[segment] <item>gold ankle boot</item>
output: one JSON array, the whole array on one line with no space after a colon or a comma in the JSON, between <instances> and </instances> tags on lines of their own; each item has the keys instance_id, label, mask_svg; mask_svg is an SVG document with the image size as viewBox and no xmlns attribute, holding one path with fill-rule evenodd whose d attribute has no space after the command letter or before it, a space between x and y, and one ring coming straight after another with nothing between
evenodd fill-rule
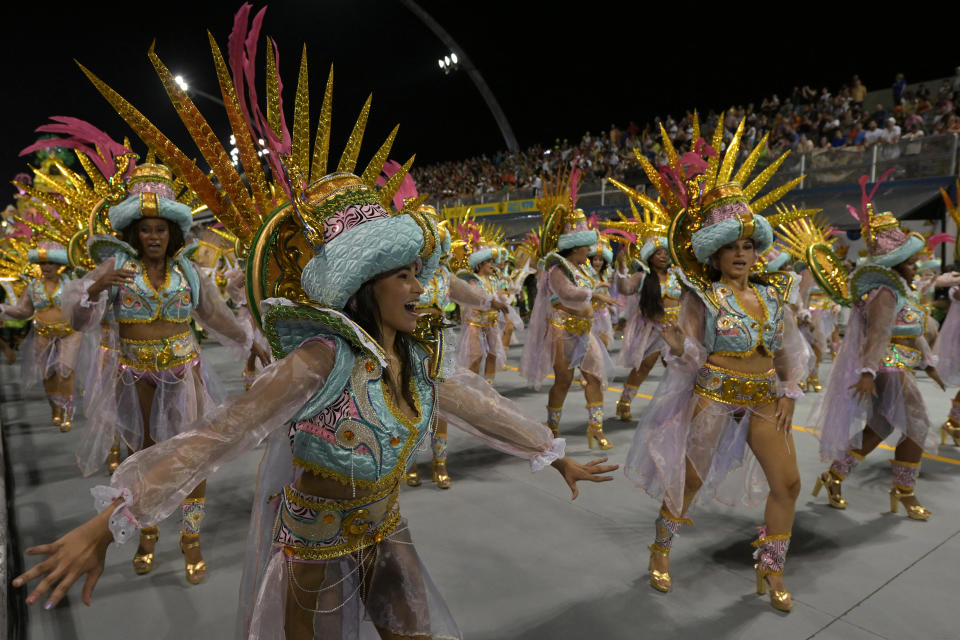
<instances>
[{"instance_id":1,"label":"gold ankle boot","mask_svg":"<svg viewBox=\"0 0 960 640\"><path fill-rule=\"evenodd\" d=\"M903 502L903 498L911 497L915 497L915 491L912 489L907 489L895 486L890 491L891 513L897 513L899 504ZM928 520L932 514L930 510L920 505L910 505L903 503L904 508L909 519L924 521Z\"/></svg>"},{"instance_id":2,"label":"gold ankle boot","mask_svg":"<svg viewBox=\"0 0 960 640\"><path fill-rule=\"evenodd\" d=\"M613 448L613 446L603 433L602 425L599 424L595 425L590 424L588 427L586 435L589 449L593 449L595 442L600 450L608 450Z\"/></svg>"},{"instance_id":3,"label":"gold ankle boot","mask_svg":"<svg viewBox=\"0 0 960 640\"><path fill-rule=\"evenodd\" d=\"M820 382L817 374L812 374L807 377L806 381L806 385L811 391L818 392L822 390L822 386Z\"/></svg>"},{"instance_id":4,"label":"gold ankle boot","mask_svg":"<svg viewBox=\"0 0 960 640\"><path fill-rule=\"evenodd\" d=\"M664 550L655 543L648 548L650 552L650 558L648 564L648 569L650 577L649 582L651 587L660 592L665 593L672 591L672 580L669 571L660 571L653 568L653 561L655 557L661 557L669 559L669 550Z\"/></svg>"},{"instance_id":5,"label":"gold ankle boot","mask_svg":"<svg viewBox=\"0 0 960 640\"><path fill-rule=\"evenodd\" d=\"M791 594L785 590L777 590L770 588L766 578L769 573L765 572L760 568L759 564L755 564L754 567L756 573L757 583L757 595L766 595L768 588L770 593L770 604L774 609L785 612L791 612L794 606Z\"/></svg>"},{"instance_id":6,"label":"gold ankle boot","mask_svg":"<svg viewBox=\"0 0 960 640\"><path fill-rule=\"evenodd\" d=\"M960 425L952 418L948 418L946 422L940 427L941 435L941 445L945 445L948 437L952 438L955 445L960 447Z\"/></svg>"},{"instance_id":7,"label":"gold ankle boot","mask_svg":"<svg viewBox=\"0 0 960 640\"><path fill-rule=\"evenodd\" d=\"M418 468L415 462L412 467L407 471L404 478L407 485L412 487L421 486L421 480L419 475Z\"/></svg>"},{"instance_id":8,"label":"gold ankle boot","mask_svg":"<svg viewBox=\"0 0 960 640\"><path fill-rule=\"evenodd\" d=\"M622 399L617 402L616 411L618 417L621 421L632 422L631 402Z\"/></svg>"},{"instance_id":9,"label":"gold ankle boot","mask_svg":"<svg viewBox=\"0 0 960 640\"><path fill-rule=\"evenodd\" d=\"M154 566L155 552L143 553L137 552L133 559L133 567L136 575L144 575L151 572ZM144 542L154 542L154 547L159 537L158 528L155 526L142 528L140 532L140 538L141 544Z\"/></svg>"},{"instance_id":10,"label":"gold ankle boot","mask_svg":"<svg viewBox=\"0 0 960 640\"><path fill-rule=\"evenodd\" d=\"M432 465L432 481L441 489L447 489L451 487L452 482L445 465L445 460L433 460Z\"/></svg>"},{"instance_id":11,"label":"gold ankle boot","mask_svg":"<svg viewBox=\"0 0 960 640\"><path fill-rule=\"evenodd\" d=\"M61 408L55 405L51 407L51 416L52 424L57 427L60 428L62 424L62 413Z\"/></svg>"},{"instance_id":12,"label":"gold ankle boot","mask_svg":"<svg viewBox=\"0 0 960 640\"><path fill-rule=\"evenodd\" d=\"M203 559L195 563L190 563L185 561L185 577L190 584L198 584L206 577L207 567ZM199 534L189 534L181 532L180 539L180 547L181 551L184 555L188 549L200 548Z\"/></svg>"},{"instance_id":13,"label":"gold ankle boot","mask_svg":"<svg viewBox=\"0 0 960 640\"><path fill-rule=\"evenodd\" d=\"M847 502L842 496L841 488L843 478L840 477L831 469L818 476L812 494L815 498L818 495L822 487L826 487L830 506L837 509L847 509Z\"/></svg>"}]
</instances>

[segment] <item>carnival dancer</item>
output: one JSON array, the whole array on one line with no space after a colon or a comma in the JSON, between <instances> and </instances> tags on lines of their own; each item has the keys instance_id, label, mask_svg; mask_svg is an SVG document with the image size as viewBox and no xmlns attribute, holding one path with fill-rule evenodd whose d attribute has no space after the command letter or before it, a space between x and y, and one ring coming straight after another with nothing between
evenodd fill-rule
<instances>
[{"instance_id":1,"label":"carnival dancer","mask_svg":"<svg viewBox=\"0 0 960 640\"><path fill-rule=\"evenodd\" d=\"M249 327L242 325L222 300L212 280L201 277L187 255L185 241L193 221L190 207L175 200L172 171L163 165L144 163L133 169L128 182L128 198L108 209L111 228L123 236L93 236L89 242L89 253L100 265L77 283L70 294L71 324L78 330L100 333L103 317L109 308L118 326L118 367L112 376L104 376L103 387L89 391L99 395L100 414L88 417L96 426L87 431L80 455L89 456L88 467L102 462L108 452L101 449L116 436L133 452L174 437L211 409L223 395L218 382L200 356L200 349L189 323L194 316L210 334L244 354L254 351L266 362L268 355L254 341ZM200 550L200 525L205 513L205 483L201 482L183 499L180 541L188 583L200 583L207 572ZM136 574L146 574L153 570L158 532L155 525L140 531L140 545L132 561Z\"/></svg>"},{"instance_id":2,"label":"carnival dancer","mask_svg":"<svg viewBox=\"0 0 960 640\"><path fill-rule=\"evenodd\" d=\"M440 262L432 277L424 285L424 290L415 308L420 315L415 335L424 340L440 331L447 345L452 344L450 337L451 324L447 322L444 309L453 301L462 308L481 312L492 308L496 301L491 294L461 278L453 276L445 263L450 256L452 242L447 222L438 224ZM432 481L441 489L451 488L452 481L447 468L448 425L446 420L438 416L435 428L431 431ZM421 482L415 454L404 478L407 486L419 486ZM394 198L394 205L400 211L405 205L413 206L418 196L413 186L411 195L403 198L400 190ZM439 215L431 205L420 204L417 211L435 221Z\"/></svg>"},{"instance_id":3,"label":"carnival dancer","mask_svg":"<svg viewBox=\"0 0 960 640\"><path fill-rule=\"evenodd\" d=\"M460 365L476 373L483 375L488 383L493 384L497 370L505 367L506 357L500 325L500 313L509 311L501 296L501 289L494 265L501 255L502 248L483 236L481 228L472 220L467 219L456 225L459 239L452 250L461 256L456 265L456 275L475 290L474 299L479 298L485 302L479 307L461 303L461 315L462 327L457 358Z\"/></svg>"},{"instance_id":4,"label":"carnival dancer","mask_svg":"<svg viewBox=\"0 0 960 640\"><path fill-rule=\"evenodd\" d=\"M802 389L818 392L823 388L819 378L819 370L823 356L830 347L835 333L840 306L830 298L815 281L808 268L801 263L800 274L800 296L798 324L812 351L813 356L808 376L801 386Z\"/></svg>"},{"instance_id":5,"label":"carnival dancer","mask_svg":"<svg viewBox=\"0 0 960 640\"><path fill-rule=\"evenodd\" d=\"M22 182L16 182L17 186L50 209L57 210L57 216L41 225L22 219L34 232L65 244L71 269L78 274L85 274L98 266L86 250L89 235L112 233L105 215L107 205L118 203L126 197L125 182L136 156L128 146L115 141L110 136L87 121L65 116L52 116L49 123L39 126L36 131L47 135L20 152L21 156L33 152L46 153L52 161L42 162L39 169L33 168L36 178L34 184L46 189L36 189ZM99 346L91 349L95 354L89 358L80 358L81 374L85 387L95 391L83 394L83 414L91 419L77 452L78 466L85 477L103 466L102 452L108 447L107 469L111 474L121 462L120 439L97 418L105 414L102 404L114 402L114 395L94 392L113 384L118 364L118 329L111 309L104 313L99 333ZM87 175L70 170L55 158L56 150L71 149ZM154 162L153 152L147 154L147 163ZM115 408L109 407L106 414L115 415Z\"/></svg>"},{"instance_id":6,"label":"carnival dancer","mask_svg":"<svg viewBox=\"0 0 960 640\"><path fill-rule=\"evenodd\" d=\"M640 245L639 254L640 261L631 275L624 268L618 271L614 279L617 292L634 299L624 330L618 364L631 368L616 408L618 418L624 421L632 421L631 405L639 387L648 376L665 348L661 333L663 322L675 322L679 318L681 289L680 281L671 263L666 236L669 220L645 208L640 215L632 198L633 218L605 223L612 229L631 234L635 243ZM612 179L613 184L629 195L633 190Z\"/></svg>"},{"instance_id":7,"label":"carnival dancer","mask_svg":"<svg viewBox=\"0 0 960 640\"><path fill-rule=\"evenodd\" d=\"M310 156L306 118L298 119L291 136L277 111L264 121L233 119L237 140L261 134L270 142L277 191L251 179L252 200L288 192L293 199L263 218L258 208L221 209L218 213L243 242L253 241L250 282L251 310L264 301L262 320L278 360L261 375L247 394L232 399L178 436L129 457L114 474L111 487L94 490L104 512L57 542L29 550L53 556L14 580L17 587L42 574L51 574L27 599L32 604L49 589L46 585L63 577L48 605L54 606L79 574L99 575L110 539L121 541L172 511L199 480L273 432L258 483L246 570L241 585L239 635L245 638L357 638L376 627L381 637L461 637L420 560L397 505L398 486L412 453L426 437L438 413L498 448L530 460L533 470L552 463L575 491L577 480L598 480L615 465L579 464L563 456L563 443L473 373L459 368L448 374L442 371L442 333L426 344L411 337L418 319L415 306L437 263L439 238L431 220L415 211L388 211L395 180L378 192L374 185L394 134L361 177L353 174L367 112L366 108L334 173L326 174L326 154L330 117L328 98L318 137L323 153ZM267 229L295 231L302 239L284 237L305 250L299 286L274 268L291 265L286 248ZM179 167L190 161L154 128L130 116L129 122L141 136L163 146ZM214 44L227 106L237 112L244 76L231 79ZM177 108L195 113L190 98L171 81L165 67L157 63ZM238 15L233 36L242 46L259 38L246 36L247 4ZM289 291L309 304L265 296L281 276ZM223 148L194 123L205 152ZM238 176L229 163L217 163L221 185ZM103 88L121 114L133 109L115 93ZM267 91L279 101L279 78L271 71ZM306 100L306 73L301 72L298 106ZM83 593L87 603L95 580L88 580ZM206 193L214 205L218 193Z\"/></svg>"},{"instance_id":8,"label":"carnival dancer","mask_svg":"<svg viewBox=\"0 0 960 640\"><path fill-rule=\"evenodd\" d=\"M70 280L69 263L64 245L54 242L45 241L29 251L29 263L38 266L39 273L27 277L27 285L16 304L0 304L0 318L18 320L33 318L33 330L27 337L22 348L25 356L21 361L21 384L25 390L42 384L51 408L52 422L62 432L71 431L75 401L75 385L74 374L83 340L82 335L73 331L65 319L62 307L63 288Z\"/></svg>"},{"instance_id":9,"label":"carnival dancer","mask_svg":"<svg viewBox=\"0 0 960 640\"><path fill-rule=\"evenodd\" d=\"M795 401L803 395L797 385L805 371L805 347L788 305L796 298L796 283L789 273L758 274L754 269L759 256L773 244L771 222L758 214L799 181L756 197L773 173L765 171L744 185L765 145L766 137L752 150L735 176L733 171L745 123L741 121L721 161L700 139L694 152L681 157L668 145L669 164L661 170L674 178L668 182L640 153L637 157L664 200L664 205L636 192L634 199L673 220L669 238L671 254L681 269L685 286L679 321L665 324L661 332L667 345L667 372L639 422L627 460L625 473L654 498L663 500L649 560L650 586L660 591L670 591L669 555L674 536L683 523L690 524L689 509L703 486L723 503L751 505L766 499L764 521L754 544L758 595L770 590L771 606L789 612L794 604L782 578L800 483L790 425ZM720 147L723 131L721 114L712 145ZM771 216L775 222L807 213L795 211ZM699 125L694 123L694 140L699 139Z\"/></svg>"},{"instance_id":10,"label":"carnival dancer","mask_svg":"<svg viewBox=\"0 0 960 640\"><path fill-rule=\"evenodd\" d=\"M830 375L824 400L815 411L811 423L820 436L820 455L831 467L817 477L814 496L826 485L830 506L843 510L848 505L841 492L842 482L866 456L895 431L900 436L892 461L891 513L902 503L910 520L928 520L932 513L916 499L915 487L923 452L937 453L936 433L931 429L924 401L916 383L914 371L921 368L943 388L929 345L933 340L935 330L921 306L911 285L916 273L916 256L925 244L921 235L902 229L894 216L888 212L875 214L872 199L877 187L868 195L866 175L860 179L863 196L860 211L848 207L858 218L869 253L869 259L850 275L849 287L853 310L841 348Z\"/></svg>"},{"instance_id":11,"label":"carnival dancer","mask_svg":"<svg viewBox=\"0 0 960 640\"><path fill-rule=\"evenodd\" d=\"M552 370L555 378L548 395L547 424L554 434L558 434L563 405L577 369L582 373L588 415L587 436L588 447L592 449L595 444L602 450L611 449L612 445L603 433L603 390L611 362L607 351L591 331L594 317L593 300L610 305L615 303L609 296L594 291L597 281L584 269L590 249L598 240L599 232L588 228L583 211L575 208L579 170L559 169L551 182L544 187L544 196L538 199L538 208L544 220L539 233L539 247L544 265L539 277L537 293L530 319L519 371L535 389L539 389L544 377Z\"/></svg>"},{"instance_id":12,"label":"carnival dancer","mask_svg":"<svg viewBox=\"0 0 960 640\"><path fill-rule=\"evenodd\" d=\"M611 267L613 260L613 253L608 240L601 236L600 240L591 248L589 255L589 265L596 283L593 291L610 300L610 304L603 302L601 298L592 298L591 303L594 308L594 319L591 331L601 342L608 351L613 340L613 318L617 316L618 309L611 295Z\"/></svg>"},{"instance_id":13,"label":"carnival dancer","mask_svg":"<svg viewBox=\"0 0 960 640\"><path fill-rule=\"evenodd\" d=\"M952 268L948 266L946 270L935 279L933 286L947 288L948 307L934 346L934 352L937 357L937 369L946 385L960 386L960 272L952 270L960 267L960 245L956 242L959 238L954 238L954 264ZM960 390L951 401L951 407L946 420L940 427L941 444L945 444L949 437L956 446L960 446ZM945 190L941 188L941 194L948 212L956 225L960 220L960 211ZM960 194L960 180L957 185Z\"/></svg>"}]
</instances>

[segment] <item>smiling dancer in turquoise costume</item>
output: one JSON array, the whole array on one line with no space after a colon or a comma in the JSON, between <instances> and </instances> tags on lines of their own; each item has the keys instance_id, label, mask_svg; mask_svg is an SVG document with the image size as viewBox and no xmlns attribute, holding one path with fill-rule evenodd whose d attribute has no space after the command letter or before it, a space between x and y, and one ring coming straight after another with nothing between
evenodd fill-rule
<instances>
[{"instance_id":1,"label":"smiling dancer in turquoise costume","mask_svg":"<svg viewBox=\"0 0 960 640\"><path fill-rule=\"evenodd\" d=\"M727 505L765 505L764 522L753 544L758 595L770 590L771 606L789 612L794 604L782 578L800 483L791 429L794 401L803 395L797 384L805 372L806 350L789 306L796 301L796 283L790 273L763 274L757 267L758 257L773 244L772 226L807 213L799 210L765 217L759 214L797 183L796 179L757 198L779 163L746 183L767 141L763 138L734 173L745 122L740 123L722 158L699 138L699 122L694 122L695 151L680 155L669 145L668 164L658 171L640 154L638 158L663 199L663 204L641 194L632 195L642 205L658 211L672 220L668 234L670 250L684 284L679 321L665 323L660 331L668 348L664 354L668 370L639 421L625 467L626 475L661 504L648 566L652 588L665 592L672 588L668 559L674 537L683 523L690 524L689 512L701 489ZM722 144L723 118L721 113L712 144L717 149Z\"/></svg>"},{"instance_id":2,"label":"smiling dancer in turquoise costume","mask_svg":"<svg viewBox=\"0 0 960 640\"><path fill-rule=\"evenodd\" d=\"M306 65L302 64L293 132L287 130L279 101L279 83L272 54L268 56L268 117L259 120L256 103L239 107L244 81L254 83L252 68L232 77L213 42L226 109L235 116L232 124L253 194L226 161L213 164L230 200L208 190L206 203L241 241L249 244L248 293L278 361L266 368L247 394L231 399L179 436L130 457L115 472L110 486L93 489L102 514L54 543L27 550L50 557L14 581L15 587L48 573L27 600L34 603L59 581L48 606L54 606L80 574L100 575L108 543L127 539L170 512L198 481L272 434L259 475L238 619L238 635L243 638L354 639L374 631L382 638L461 638L457 628L419 558L397 503L400 482L415 451L440 415L498 449L528 460L533 471L552 464L577 495L577 480L600 481L615 465L579 464L563 456L564 443L475 374L460 368L444 371L442 332L423 342L412 335L418 319L415 307L438 262L440 240L434 222L416 210L391 211L391 198L410 162L378 191L374 187L394 137L394 131L361 175L353 173L370 103L364 107L334 173L327 173L332 78L328 83L312 162L306 116ZM97 85L142 138L165 149L165 160L193 179L190 160L100 81ZM218 141L202 137L207 126L157 57L153 59L179 111L195 115L189 128L207 157L227 155ZM250 174L257 170L254 141L258 135L269 141L273 189ZM246 38L246 5L235 22L233 53L258 40L256 33ZM84 586L84 601L89 601L95 577Z\"/></svg>"}]
</instances>

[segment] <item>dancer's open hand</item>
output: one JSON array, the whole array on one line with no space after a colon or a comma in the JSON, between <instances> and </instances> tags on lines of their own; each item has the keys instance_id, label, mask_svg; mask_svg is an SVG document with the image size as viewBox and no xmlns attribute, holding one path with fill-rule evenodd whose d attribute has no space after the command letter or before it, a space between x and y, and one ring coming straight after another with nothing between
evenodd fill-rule
<instances>
[{"instance_id":1,"label":"dancer's open hand","mask_svg":"<svg viewBox=\"0 0 960 640\"><path fill-rule=\"evenodd\" d=\"M117 269L113 268L116 259L113 256L103 263L107 266L105 272L88 288L88 295L91 299L99 297L100 293L108 289L113 286L119 286L133 282L136 272L128 268L123 268Z\"/></svg>"},{"instance_id":2,"label":"dancer's open hand","mask_svg":"<svg viewBox=\"0 0 960 640\"><path fill-rule=\"evenodd\" d=\"M114 540L107 526L107 518L112 510L107 509L54 542L25 549L27 555L47 555L47 558L13 580L13 587L22 587L40 576L44 577L25 600L28 605L34 604L53 588L53 592L44 604L44 609L51 609L65 596L74 582L86 575L82 593L82 601L89 606L92 602L92 592L104 569L106 548Z\"/></svg>"},{"instance_id":3,"label":"dancer's open hand","mask_svg":"<svg viewBox=\"0 0 960 640\"><path fill-rule=\"evenodd\" d=\"M777 430L789 433L792 427L792 418L795 406L795 399L786 396L782 396L778 398L775 415L777 420Z\"/></svg>"},{"instance_id":4,"label":"dancer's open hand","mask_svg":"<svg viewBox=\"0 0 960 640\"><path fill-rule=\"evenodd\" d=\"M858 402L863 402L868 400L872 397L877 396L877 390L873 376L867 372L863 372L859 380L848 388L853 389L853 396Z\"/></svg>"},{"instance_id":5,"label":"dancer's open hand","mask_svg":"<svg viewBox=\"0 0 960 640\"><path fill-rule=\"evenodd\" d=\"M605 475L618 469L620 465L614 464L605 465L607 458L596 459L582 465L568 457L564 457L555 461L551 464L562 474L572 493L572 501L580 495L576 485L577 481L605 482L613 480L612 476Z\"/></svg>"},{"instance_id":6,"label":"dancer's open hand","mask_svg":"<svg viewBox=\"0 0 960 640\"><path fill-rule=\"evenodd\" d=\"M270 364L270 353L263 347L255 342L251 345L250 357L260 361L261 365L265 367Z\"/></svg>"},{"instance_id":7,"label":"dancer's open hand","mask_svg":"<svg viewBox=\"0 0 960 640\"><path fill-rule=\"evenodd\" d=\"M679 355L683 353L685 336L677 321L666 321L661 326L661 334L664 340L670 348L673 355Z\"/></svg>"}]
</instances>

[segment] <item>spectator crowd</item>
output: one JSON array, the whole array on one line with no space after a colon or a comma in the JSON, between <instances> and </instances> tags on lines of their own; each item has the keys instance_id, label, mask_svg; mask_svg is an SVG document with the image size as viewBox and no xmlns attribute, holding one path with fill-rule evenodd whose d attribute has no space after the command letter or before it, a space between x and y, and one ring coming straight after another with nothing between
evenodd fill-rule
<instances>
[{"instance_id":1,"label":"spectator crowd","mask_svg":"<svg viewBox=\"0 0 960 640\"><path fill-rule=\"evenodd\" d=\"M943 80L936 90L922 84L917 91L908 90L904 74L897 74L892 88L893 104L865 104L867 89L857 76L834 93L826 86L818 91L808 86L794 87L789 96L772 95L759 104L731 105L724 112L724 141L732 137L741 119L746 118L743 148L750 149L763 135L770 133L766 153L777 155L789 149L797 153L817 154L839 149L866 149L878 144L920 139L924 136L960 133L960 66L952 78ZM517 153L501 151L492 156L483 155L465 160L444 162L413 169L413 175L421 192L431 193L440 198L479 198L487 194L524 190L530 192L540 190L543 179L560 163L575 159L586 180L609 178L623 179L628 172L636 170L635 148L640 150L656 167L666 162L657 123L662 122L675 147L682 152L691 145L693 112L656 118L642 127L632 121L624 130L613 124L607 132L597 135L587 131L578 143L558 139L549 147L538 145ZM703 136L710 139L720 114L711 111L700 115Z\"/></svg>"}]
</instances>

